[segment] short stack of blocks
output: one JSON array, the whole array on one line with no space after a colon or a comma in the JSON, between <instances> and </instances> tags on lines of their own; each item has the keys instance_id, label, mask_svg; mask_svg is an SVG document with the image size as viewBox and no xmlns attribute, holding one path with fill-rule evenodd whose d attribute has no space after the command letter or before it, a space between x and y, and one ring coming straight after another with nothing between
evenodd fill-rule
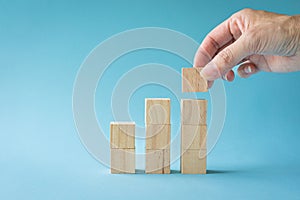
<instances>
[{"instance_id":1,"label":"short stack of blocks","mask_svg":"<svg viewBox=\"0 0 300 200\"><path fill-rule=\"evenodd\" d=\"M201 99L182 99L181 102L181 173L186 174L206 174L206 154L207 152L206 148L207 126L206 122L207 108L207 100Z\"/></svg>"},{"instance_id":2,"label":"short stack of blocks","mask_svg":"<svg viewBox=\"0 0 300 200\"><path fill-rule=\"evenodd\" d=\"M115 174L118 173L135 173L135 123L133 122L111 122L110 127L110 138L111 160L111 173Z\"/></svg>"},{"instance_id":3,"label":"short stack of blocks","mask_svg":"<svg viewBox=\"0 0 300 200\"><path fill-rule=\"evenodd\" d=\"M155 174L169 174L170 172L170 111L170 99L166 98L149 98L145 100L145 113L146 135L146 163L145 172Z\"/></svg>"}]
</instances>

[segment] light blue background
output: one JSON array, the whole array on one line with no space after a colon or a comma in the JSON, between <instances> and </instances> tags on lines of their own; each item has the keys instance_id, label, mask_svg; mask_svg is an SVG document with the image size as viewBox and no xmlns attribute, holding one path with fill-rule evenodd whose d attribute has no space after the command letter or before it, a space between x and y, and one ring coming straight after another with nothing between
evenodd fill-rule
<instances>
[{"instance_id":1,"label":"light blue background","mask_svg":"<svg viewBox=\"0 0 300 200\"><path fill-rule=\"evenodd\" d=\"M246 80L238 78L232 83L225 83L227 98L227 113L225 125L220 140L208 158L208 169L210 173L204 176L175 174L167 175L111 175L108 170L89 155L81 144L75 129L72 114L72 89L76 74L83 60L94 47L112 35L133 28L155 26L169 28L182 32L200 42L212 28L238 10L247 7L289 14L300 14L300 0L280 1L184 1L80 1L18 1L0 0L0 181L0 199L104 199L111 198L136 199L300 199L300 119L299 115L300 105L300 73L282 74L261 73ZM96 92L97 114L108 110L101 100L108 101L100 95L111 92L114 80L136 65L151 62L167 64L179 71L181 67L187 65L185 61L173 55L158 51L141 51L129 55L119 60L106 74L106 90ZM132 97L129 109L134 120L141 124L143 120L143 97L148 96L167 96L172 94L167 90L153 85L139 89ZM108 114L100 123L107 124L104 129L108 134L108 124L112 117ZM180 121L175 110L172 116L174 125ZM174 164L172 170L178 170L178 164ZM173 106L178 106L175 101Z\"/></svg>"}]
</instances>

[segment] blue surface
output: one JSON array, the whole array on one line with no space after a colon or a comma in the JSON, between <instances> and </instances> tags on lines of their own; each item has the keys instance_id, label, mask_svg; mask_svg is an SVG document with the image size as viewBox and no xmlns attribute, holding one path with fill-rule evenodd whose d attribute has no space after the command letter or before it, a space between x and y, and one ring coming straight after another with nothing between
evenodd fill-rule
<instances>
[{"instance_id":1,"label":"blue surface","mask_svg":"<svg viewBox=\"0 0 300 200\"><path fill-rule=\"evenodd\" d=\"M139 27L153 26L169 28L182 32L200 42L213 27L236 11L245 7L268 10L288 14L300 13L300 2L292 0L284 1L207 1L203 2L197 1L176 2L172 1L80 1L16 1L0 0L0 144L0 199L105 199L109 198L136 199L272 199L300 199L300 127L299 123L300 97L299 89L300 83L300 73L284 74L275 74L261 73L246 80L238 78L232 83L225 83L227 98L227 111L226 122L220 139L208 159L208 174L204 176L178 174L178 165L173 166L173 175L111 175L108 170L89 155L82 145L76 132L72 114L72 90L77 71L84 59L95 46L107 38L122 31ZM168 64L179 71L181 65L186 65L185 61L163 52L140 52L145 56L130 55L122 62L125 71L138 64L153 62ZM156 95L162 94L171 95L168 91L149 86L133 95L130 105L147 94ZM142 110L129 106L133 117L138 123L142 122ZM100 113L106 107L100 103L95 106ZM122 74L117 68L112 68L116 78ZM96 99L101 97L101 91L97 91ZM114 86L108 84L106 93ZM103 123L108 123L110 119L106 118ZM180 121L175 115L174 122ZM108 125L104 130L108 132Z\"/></svg>"}]
</instances>

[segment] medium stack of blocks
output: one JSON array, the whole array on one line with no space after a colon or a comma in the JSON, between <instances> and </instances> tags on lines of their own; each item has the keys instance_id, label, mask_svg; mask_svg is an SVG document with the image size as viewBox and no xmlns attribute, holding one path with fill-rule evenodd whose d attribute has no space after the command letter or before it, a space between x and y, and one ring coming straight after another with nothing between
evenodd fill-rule
<instances>
[{"instance_id":1,"label":"medium stack of blocks","mask_svg":"<svg viewBox=\"0 0 300 200\"><path fill-rule=\"evenodd\" d=\"M206 140L207 130L206 119L207 101L203 99L182 99L181 102L181 173L186 174L206 174Z\"/></svg>"},{"instance_id":2,"label":"medium stack of blocks","mask_svg":"<svg viewBox=\"0 0 300 200\"><path fill-rule=\"evenodd\" d=\"M180 167L183 174L206 174L206 157L207 151L206 147L207 127L206 121L207 111L207 100L201 99L181 99L181 150ZM146 163L145 172L155 174L170 174L170 138L171 134L170 113L170 98L150 98L145 100L145 113L146 135ZM110 126L111 168L111 173L135 173L135 122L112 122ZM207 92L207 81L202 78L200 74L201 68L182 68L182 92Z\"/></svg>"},{"instance_id":3,"label":"medium stack of blocks","mask_svg":"<svg viewBox=\"0 0 300 200\"><path fill-rule=\"evenodd\" d=\"M133 122L111 122L110 127L110 137L111 159L111 173L135 173L135 123Z\"/></svg>"},{"instance_id":4,"label":"medium stack of blocks","mask_svg":"<svg viewBox=\"0 0 300 200\"><path fill-rule=\"evenodd\" d=\"M145 100L145 113L146 135L146 147L145 172L155 174L169 174L170 172L170 111L170 99L166 98L150 98Z\"/></svg>"}]
</instances>

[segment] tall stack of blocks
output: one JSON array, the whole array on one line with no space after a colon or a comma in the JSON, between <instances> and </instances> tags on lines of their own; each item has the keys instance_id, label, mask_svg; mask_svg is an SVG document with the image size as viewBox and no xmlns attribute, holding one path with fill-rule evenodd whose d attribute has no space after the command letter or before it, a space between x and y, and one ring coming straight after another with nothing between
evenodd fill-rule
<instances>
[{"instance_id":1,"label":"tall stack of blocks","mask_svg":"<svg viewBox=\"0 0 300 200\"><path fill-rule=\"evenodd\" d=\"M146 135L146 153L145 172L155 174L169 174L170 172L170 111L170 99L166 98L149 98L145 100L145 113Z\"/></svg>"},{"instance_id":2,"label":"tall stack of blocks","mask_svg":"<svg viewBox=\"0 0 300 200\"><path fill-rule=\"evenodd\" d=\"M181 102L181 166L181 173L186 174L206 174L206 161L207 151L206 147L207 129L206 119L207 113L207 100L201 99L182 99ZM207 82L200 74L202 68L192 67L194 68L182 68L182 92L207 92L208 86Z\"/></svg>"},{"instance_id":3,"label":"tall stack of blocks","mask_svg":"<svg viewBox=\"0 0 300 200\"><path fill-rule=\"evenodd\" d=\"M135 123L133 122L111 122L110 127L110 138L111 160L111 173L115 174L116 173L135 173Z\"/></svg>"}]
</instances>

